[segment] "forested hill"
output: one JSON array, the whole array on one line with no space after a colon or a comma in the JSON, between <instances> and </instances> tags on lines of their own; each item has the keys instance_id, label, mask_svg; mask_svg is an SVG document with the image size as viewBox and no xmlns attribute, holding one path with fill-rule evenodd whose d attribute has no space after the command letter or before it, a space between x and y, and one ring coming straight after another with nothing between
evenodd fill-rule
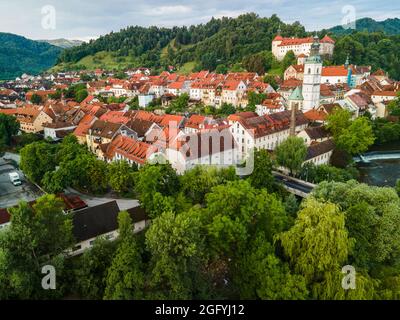
<instances>
[{"instance_id":1,"label":"forested hill","mask_svg":"<svg viewBox=\"0 0 400 320\"><path fill-rule=\"evenodd\" d=\"M30 40L20 36L8 33L0 33L0 80L6 80L15 78L22 75L23 73L36 74L40 73L46 70L50 67L54 65L58 56L62 49L46 43Z\"/></svg>"},{"instance_id":2,"label":"forested hill","mask_svg":"<svg viewBox=\"0 0 400 320\"><path fill-rule=\"evenodd\" d=\"M235 18L211 19L208 23L189 27L159 28L129 27L118 32L113 32L89 43L63 51L59 58L57 69L77 69L81 68L92 69L98 68L111 69L119 69L143 66L150 67L157 72L165 69L171 65L177 67L182 73L203 69L223 71L230 70L239 71L245 69L249 71L266 71L276 74L282 74L286 64L276 63L271 53L271 43L280 28L282 35L288 37L295 36L300 37L313 35L306 32L304 27L298 22L287 24L283 22L275 15L265 19L253 13L248 13ZM325 64L343 64L349 54L352 63L359 65L372 65L374 70L381 68L388 72L394 79L400 79L400 35L391 35L380 32L353 31L350 35L335 35L331 30L323 30L318 33L321 37L328 33L337 41L333 59L325 60Z\"/></svg>"},{"instance_id":3,"label":"forested hill","mask_svg":"<svg viewBox=\"0 0 400 320\"><path fill-rule=\"evenodd\" d=\"M379 32L383 32L389 35L396 35L400 34L400 19L397 18L384 20L385 21L377 21L373 19L369 18L363 18L357 20L355 25L356 27L355 31ZM329 31L337 35L342 35L354 33L354 29L348 28L350 27L346 25L344 29L343 26L336 26L328 30Z\"/></svg>"},{"instance_id":4,"label":"forested hill","mask_svg":"<svg viewBox=\"0 0 400 320\"><path fill-rule=\"evenodd\" d=\"M299 23L285 24L275 15L269 18L262 18L252 12L235 18L211 19L208 23L187 27L162 28L152 27L148 28L138 27L129 27L118 32L111 33L87 44L64 51L60 57L59 62L65 65L72 64L77 65L81 64L87 67L102 66L136 66L143 65L154 68L165 67L169 65L213 69L218 65L231 65L241 61L245 56L267 50L271 50L271 42L280 27L283 36L306 36L305 28Z\"/></svg>"}]
</instances>

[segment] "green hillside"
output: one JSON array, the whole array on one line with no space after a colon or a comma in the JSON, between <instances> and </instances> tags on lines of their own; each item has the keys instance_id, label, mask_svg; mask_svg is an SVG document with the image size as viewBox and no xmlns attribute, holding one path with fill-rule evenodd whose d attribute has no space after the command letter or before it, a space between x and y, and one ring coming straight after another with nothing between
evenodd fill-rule
<instances>
[{"instance_id":1,"label":"green hillside","mask_svg":"<svg viewBox=\"0 0 400 320\"><path fill-rule=\"evenodd\" d=\"M301 37L313 35L298 22L291 24L285 24L275 14L269 18L264 18L252 13L248 13L235 18L211 19L208 23L187 27L160 28L156 27L129 27L118 32L113 32L89 43L63 51L58 60L58 64L54 70L83 69L103 68L108 69L119 69L143 66L152 68L155 72L166 70L171 64L177 68L178 72L185 73L202 69L215 70L246 70L260 73L271 72L281 74L286 67L295 61L293 56L289 57L281 63L276 62L271 53L271 42L280 29L282 36L290 37L294 36ZM400 19L393 19L382 22L375 22L371 19L362 19L356 24L360 31L354 30L347 34L342 34L334 28L330 30L322 30L317 33L321 37L328 34L337 41L333 58L324 57L327 64L343 64L349 54L351 63L359 65L371 65L374 70L381 68L387 71L394 79L400 79L400 35L395 34ZM379 29L376 23L383 27L386 32L375 32ZM361 31L365 29L370 31Z\"/></svg>"},{"instance_id":2,"label":"green hillside","mask_svg":"<svg viewBox=\"0 0 400 320\"><path fill-rule=\"evenodd\" d=\"M329 31L337 35L344 35L353 33L355 31L380 32L383 32L389 35L396 35L400 34L400 19L397 18L393 19L389 19L382 21L376 21L370 18L364 18L356 20L356 30L350 28L350 24L344 27L342 26L336 26L328 30Z\"/></svg>"},{"instance_id":3,"label":"green hillside","mask_svg":"<svg viewBox=\"0 0 400 320\"><path fill-rule=\"evenodd\" d=\"M119 32L111 33L87 44L66 50L62 53L58 62L60 68L89 68L105 66L118 67L122 68L128 65L132 67L143 66L151 67L155 69L163 69L170 65L174 65L183 72L187 72L193 69L214 69L219 65L225 65L229 66L239 62L246 56L271 49L271 41L281 27L282 34L287 36L294 35L303 36L307 35L304 28L300 23L286 24L275 15L269 18L262 18L252 12L235 18L211 19L208 23L188 27L160 28L155 27L145 28L136 26L124 29ZM112 59L105 58L101 61L94 59L99 52L111 55Z\"/></svg>"},{"instance_id":4,"label":"green hillside","mask_svg":"<svg viewBox=\"0 0 400 320\"><path fill-rule=\"evenodd\" d=\"M15 78L22 75L23 73L34 74L39 74L55 64L58 56L62 50L61 48L53 46L47 43L40 42L27 39L21 36L7 33L0 33L0 79L6 80Z\"/></svg>"}]
</instances>

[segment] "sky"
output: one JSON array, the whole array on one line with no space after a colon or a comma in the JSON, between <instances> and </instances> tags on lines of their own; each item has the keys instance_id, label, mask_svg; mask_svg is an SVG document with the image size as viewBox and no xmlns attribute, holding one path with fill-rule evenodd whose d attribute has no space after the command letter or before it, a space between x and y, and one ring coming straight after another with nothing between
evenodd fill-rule
<instances>
[{"instance_id":1,"label":"sky","mask_svg":"<svg viewBox=\"0 0 400 320\"><path fill-rule=\"evenodd\" d=\"M127 0L0 0L0 32L8 32L21 35L33 39L54 39L61 38L87 40L132 25L149 26L153 25L167 27L197 24L207 22L213 17L220 17L225 16L234 17L247 12L254 12L263 17L268 17L275 13L286 23L298 21L304 25L308 31L312 31L343 24L349 21L365 17L370 17L376 20L383 20L390 18L400 17L400 1L374 0L270 0Z\"/></svg>"}]
</instances>

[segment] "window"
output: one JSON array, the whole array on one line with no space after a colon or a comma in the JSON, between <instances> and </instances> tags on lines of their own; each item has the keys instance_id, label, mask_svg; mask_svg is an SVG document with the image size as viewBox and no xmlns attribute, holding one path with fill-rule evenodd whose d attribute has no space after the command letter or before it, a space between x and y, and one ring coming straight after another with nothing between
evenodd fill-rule
<instances>
[{"instance_id":1,"label":"window","mask_svg":"<svg viewBox=\"0 0 400 320\"><path fill-rule=\"evenodd\" d=\"M311 68L308 69L308 74L311 74Z\"/></svg>"}]
</instances>

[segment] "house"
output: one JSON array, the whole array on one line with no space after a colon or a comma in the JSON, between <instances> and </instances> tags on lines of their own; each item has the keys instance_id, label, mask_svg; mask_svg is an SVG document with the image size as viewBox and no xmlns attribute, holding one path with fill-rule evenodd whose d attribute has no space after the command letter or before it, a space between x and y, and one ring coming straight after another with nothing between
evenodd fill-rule
<instances>
[{"instance_id":1,"label":"house","mask_svg":"<svg viewBox=\"0 0 400 320\"><path fill-rule=\"evenodd\" d=\"M121 135L119 135L109 143L100 146L103 152L105 160L109 162L125 160L131 165L134 163L139 167L145 164L151 157L151 156L157 152L157 148L145 142L140 141L133 138Z\"/></svg>"},{"instance_id":2,"label":"house","mask_svg":"<svg viewBox=\"0 0 400 320\"><path fill-rule=\"evenodd\" d=\"M44 102L49 98L49 95L57 93L56 92L56 90L38 90L36 91L30 91L26 93L25 97L27 101L31 101L33 95L36 95L41 97L43 103Z\"/></svg>"},{"instance_id":3,"label":"house","mask_svg":"<svg viewBox=\"0 0 400 320\"><path fill-rule=\"evenodd\" d=\"M168 146L165 151L165 157L178 174L182 174L187 170L191 169L198 165L204 165L220 167L225 167L234 166L237 162L237 146L228 127L223 129L207 129L192 133L183 135L177 138L175 143Z\"/></svg>"},{"instance_id":4,"label":"house","mask_svg":"<svg viewBox=\"0 0 400 320\"><path fill-rule=\"evenodd\" d=\"M191 115L189 119L185 122L184 127L184 132L188 134L197 132L202 129L204 129L207 124L211 124L213 122L213 118L200 115L193 114L195 115Z\"/></svg>"},{"instance_id":5,"label":"house","mask_svg":"<svg viewBox=\"0 0 400 320\"><path fill-rule=\"evenodd\" d=\"M302 64L296 65L292 65L287 68L284 73L284 80L293 79L301 80L301 82L304 78L304 63Z\"/></svg>"},{"instance_id":6,"label":"house","mask_svg":"<svg viewBox=\"0 0 400 320\"><path fill-rule=\"evenodd\" d=\"M395 100L398 97L397 92L393 91L375 91L371 94L371 98L374 104L383 102Z\"/></svg>"},{"instance_id":7,"label":"house","mask_svg":"<svg viewBox=\"0 0 400 320\"><path fill-rule=\"evenodd\" d=\"M178 96L182 94L183 93L189 93L189 85L187 81L175 81L167 85L166 91L167 93L172 94L175 96Z\"/></svg>"},{"instance_id":8,"label":"house","mask_svg":"<svg viewBox=\"0 0 400 320\"><path fill-rule=\"evenodd\" d=\"M329 132L323 126L319 126L317 127L309 127L303 130L297 134L297 138L298 137L302 138L307 145L308 146L325 141L329 139Z\"/></svg>"},{"instance_id":9,"label":"house","mask_svg":"<svg viewBox=\"0 0 400 320\"><path fill-rule=\"evenodd\" d=\"M52 123L46 123L43 125L44 131L44 135L45 139L49 139L49 138L55 141L63 139L65 136L73 132L77 126L71 122L67 121L56 121Z\"/></svg>"},{"instance_id":10,"label":"house","mask_svg":"<svg viewBox=\"0 0 400 320\"><path fill-rule=\"evenodd\" d=\"M337 103L332 103L334 104L325 104L321 105L316 109L312 109L304 113L305 117L311 122L320 124L324 124L326 121L328 116L333 113L338 109L342 109L341 105Z\"/></svg>"},{"instance_id":11,"label":"house","mask_svg":"<svg viewBox=\"0 0 400 320\"><path fill-rule=\"evenodd\" d=\"M80 255L86 250L91 248L95 240L100 237L112 241L116 239L119 235L118 226L118 216L120 209L116 201L113 201L99 205L79 210L74 212L72 220L73 228L72 232L76 242L75 246L68 252L72 256ZM127 210L132 220L134 233L137 233L145 229L149 223L149 218L142 207L136 207Z\"/></svg>"},{"instance_id":12,"label":"house","mask_svg":"<svg viewBox=\"0 0 400 320\"><path fill-rule=\"evenodd\" d=\"M322 68L321 81L322 84L333 84L344 83L348 83L349 77L349 70L343 65L339 66L327 66Z\"/></svg>"},{"instance_id":13,"label":"house","mask_svg":"<svg viewBox=\"0 0 400 320\"><path fill-rule=\"evenodd\" d=\"M118 134L122 134L128 136L134 137L134 132L126 126L122 124L101 121L96 119L90 127L86 135L86 142L89 150L93 153L97 155L100 159L104 159L104 155L100 146L101 145L106 144L112 141Z\"/></svg>"},{"instance_id":14,"label":"house","mask_svg":"<svg viewBox=\"0 0 400 320\"><path fill-rule=\"evenodd\" d=\"M247 104L243 102L243 98L247 88L246 84L241 80L228 80L230 81L225 81L222 86L221 98L221 102L224 103L231 104L236 107L243 107Z\"/></svg>"},{"instance_id":15,"label":"house","mask_svg":"<svg viewBox=\"0 0 400 320\"><path fill-rule=\"evenodd\" d=\"M46 113L44 112L43 108L32 107L23 107L12 109L0 109L0 113L2 113L15 116L20 124L20 130L29 133L38 133L44 130L43 124L48 123L52 123L53 119Z\"/></svg>"},{"instance_id":16,"label":"house","mask_svg":"<svg viewBox=\"0 0 400 320\"><path fill-rule=\"evenodd\" d=\"M253 149L260 149L273 150L280 144L288 138L290 134L291 111L285 111L263 116L259 116L255 113L249 112L244 112L235 114L228 117L231 132L238 146L239 153L239 158L242 159ZM302 112L298 111L296 114L296 124L295 128L296 132L302 131L307 127L309 122Z\"/></svg>"},{"instance_id":17,"label":"house","mask_svg":"<svg viewBox=\"0 0 400 320\"><path fill-rule=\"evenodd\" d=\"M296 79L287 79L289 80L284 80L277 91L284 99L286 101L288 101L290 96L297 87L301 87L303 83L303 81Z\"/></svg>"},{"instance_id":18,"label":"house","mask_svg":"<svg viewBox=\"0 0 400 320\"><path fill-rule=\"evenodd\" d=\"M154 94L139 94L138 97L138 101L139 105L141 108L145 108L149 106L150 103L154 100L155 96Z\"/></svg>"},{"instance_id":19,"label":"house","mask_svg":"<svg viewBox=\"0 0 400 320\"><path fill-rule=\"evenodd\" d=\"M85 144L86 142L86 133L87 135L89 129L94 122L99 119L95 116L90 114L86 114L80 121L77 127L74 131L73 133L76 137L79 143L81 144Z\"/></svg>"},{"instance_id":20,"label":"house","mask_svg":"<svg viewBox=\"0 0 400 320\"><path fill-rule=\"evenodd\" d=\"M335 148L335 144L334 144L333 140L329 139L319 143L313 144L312 144L307 148L307 152L306 159L303 164L308 163L312 163L315 165L329 164L330 162L331 157Z\"/></svg>"}]
</instances>

